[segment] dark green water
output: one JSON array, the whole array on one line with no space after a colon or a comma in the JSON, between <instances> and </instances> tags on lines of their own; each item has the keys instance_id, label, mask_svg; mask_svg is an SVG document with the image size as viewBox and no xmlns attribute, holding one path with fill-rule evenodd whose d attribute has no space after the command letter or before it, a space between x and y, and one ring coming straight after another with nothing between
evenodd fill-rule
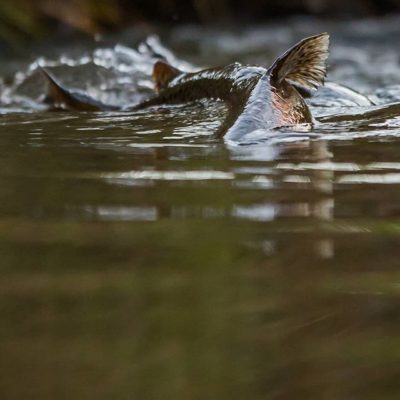
<instances>
[{"instance_id":1,"label":"dark green water","mask_svg":"<svg viewBox=\"0 0 400 400\"><path fill-rule=\"evenodd\" d=\"M399 399L400 361L400 142L399 119L395 116L314 128L324 139L271 141L254 145L230 146L211 137L224 111L221 104L204 103L136 113L72 113L16 110L5 104L0 121L0 399L344 399ZM332 75L337 81L347 83L352 71L353 86L365 93L389 97L398 95L395 79L400 83L398 53L374 77L361 55L375 59L368 46L377 46L386 58L398 49L394 42L385 47L360 28L350 39L339 25L333 51ZM314 109L315 115L352 111L338 106ZM220 32L225 58L233 58L224 32ZM234 56L261 60L256 49ZM196 54L203 64L214 64L205 50ZM247 33L252 44L257 36L263 46L265 32ZM277 30L282 49L293 42ZM213 53L205 32L203 46ZM358 51L359 65L350 56ZM294 39L300 34L289 30Z\"/></svg>"}]
</instances>

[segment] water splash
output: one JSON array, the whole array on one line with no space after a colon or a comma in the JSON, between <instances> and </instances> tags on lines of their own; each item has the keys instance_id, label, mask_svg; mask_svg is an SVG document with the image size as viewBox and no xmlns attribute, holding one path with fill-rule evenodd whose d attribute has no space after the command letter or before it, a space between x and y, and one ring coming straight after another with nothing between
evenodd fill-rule
<instances>
[{"instance_id":1,"label":"water splash","mask_svg":"<svg viewBox=\"0 0 400 400\"><path fill-rule=\"evenodd\" d=\"M237 145L250 147L252 157L269 159L276 151L265 151L266 146L306 142L311 140L353 140L359 138L390 138L399 136L400 118L396 108L392 113L379 112L381 106L400 100L400 86L394 82L394 75L398 76L399 62L391 44L385 44L383 40L387 32L371 36L365 24L359 23L354 33L339 23L328 27L332 32L333 44L329 75L331 80L309 102L313 115L322 122L306 127L299 126L271 131L259 130L251 133L237 143L227 143L237 157L249 157L249 152L236 149ZM38 71L38 65L46 66L67 87L78 89L103 102L120 106L137 103L153 93L151 74L154 62L160 58L185 71L195 71L195 66L178 58L170 48L162 44L157 36L150 36L135 47L118 44L112 47L101 47L77 56L63 55L56 59L39 58L15 74L10 85L1 80L0 113L4 115L20 112L32 114L46 109L42 102L45 84ZM143 137L153 137L152 143L180 145L189 142L209 142L224 118L225 110L224 105L217 102L205 101L191 104L171 106L134 113L103 113L82 116L82 126L73 127L79 131L125 131L126 135L104 140L101 145L97 139L96 146L136 147L141 145ZM327 29L317 22L305 24L298 20L290 27L285 26L257 27L235 32L196 28L179 28L171 33L170 40L177 48L192 45L194 41L200 46L198 50L210 65L218 62L217 53L243 61L257 60L260 65L268 65L285 46L301 37ZM344 115L356 116L348 119L327 120L326 115ZM400 35L392 32L395 21L391 21L388 28L395 37ZM25 122L38 120L26 114ZM349 46L349 39L361 46ZM11 117L10 124L15 122Z\"/></svg>"},{"instance_id":2,"label":"water splash","mask_svg":"<svg viewBox=\"0 0 400 400\"><path fill-rule=\"evenodd\" d=\"M152 68L156 60L163 59L180 69L191 72L196 67L178 58L166 47L164 47L157 36L150 36L133 49L120 43L110 48L98 48L91 52L76 58L62 54L57 60L39 58L27 66L25 70L16 72L11 84L7 85L2 82L1 86L0 105L3 112L28 111L36 111L46 109L42 102L43 94L47 91L38 66L46 67L67 87L82 91L104 103L114 104L120 106L137 103L153 93L153 84L151 78Z\"/></svg>"}]
</instances>

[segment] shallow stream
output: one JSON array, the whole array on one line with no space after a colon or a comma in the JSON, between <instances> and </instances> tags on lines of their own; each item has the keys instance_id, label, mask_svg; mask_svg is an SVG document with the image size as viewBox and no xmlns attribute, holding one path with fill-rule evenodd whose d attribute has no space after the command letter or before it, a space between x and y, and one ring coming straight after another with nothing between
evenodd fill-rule
<instances>
[{"instance_id":1,"label":"shallow stream","mask_svg":"<svg viewBox=\"0 0 400 400\"><path fill-rule=\"evenodd\" d=\"M5 399L315 399L399 399L400 327L400 112L392 105L388 113L383 105L400 102L400 18L334 23L297 19L271 25L236 29L179 28L156 36L124 35L96 45L48 49L37 60L5 60L0 101L0 371L0 398ZM86 91L94 97L117 105L140 101L152 92L151 68L158 54L186 70L238 61L266 66L300 38L325 31L331 32L332 44L328 84L310 103L315 117L356 113L356 117L324 123L324 117L308 134L281 129L251 143L228 144L213 137L226 111L222 103L209 101L133 112L78 113L45 111L39 99L46 88L36 66L45 64L66 86ZM335 84L348 86L361 94L331 92ZM379 110L366 119L364 113L371 110Z\"/></svg>"}]
</instances>

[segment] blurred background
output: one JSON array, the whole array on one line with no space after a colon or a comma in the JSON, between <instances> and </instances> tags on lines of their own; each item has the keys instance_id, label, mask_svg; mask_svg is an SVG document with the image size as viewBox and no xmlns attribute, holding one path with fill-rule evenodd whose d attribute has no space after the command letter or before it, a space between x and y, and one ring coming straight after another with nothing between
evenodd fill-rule
<instances>
[{"instance_id":1,"label":"blurred background","mask_svg":"<svg viewBox=\"0 0 400 400\"><path fill-rule=\"evenodd\" d=\"M165 24L177 24L192 23L209 24L232 23L237 22L244 23L265 21L278 16L307 15L323 17L352 18L382 15L400 11L400 0L292 0L288 1L270 0L249 0L245 1L223 0L155 0L151 1L105 0L1 0L0 5L0 38L5 44L15 46L25 41L42 39L55 34L65 35L74 32L78 32L90 35L118 30L135 25L160 23Z\"/></svg>"}]
</instances>

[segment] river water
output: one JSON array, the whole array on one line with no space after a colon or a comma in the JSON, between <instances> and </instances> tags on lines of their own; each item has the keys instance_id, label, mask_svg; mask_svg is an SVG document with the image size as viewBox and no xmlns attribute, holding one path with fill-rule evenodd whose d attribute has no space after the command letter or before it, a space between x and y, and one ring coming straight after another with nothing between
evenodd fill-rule
<instances>
[{"instance_id":1,"label":"river water","mask_svg":"<svg viewBox=\"0 0 400 400\"><path fill-rule=\"evenodd\" d=\"M110 38L104 43L44 49L40 59L4 61L0 114L0 271L0 398L5 399L358 399L399 399L400 350L400 113L394 105L388 113L383 105L400 101L399 17L379 20L328 23L301 19L242 29L186 27L160 33L162 40L142 33ZM320 121L311 132L281 130L268 133L251 142L230 144L212 137L226 112L224 104L210 101L134 112L85 113L44 111L39 99L45 88L36 65L46 65L65 85L87 91L96 98L116 104L138 101L151 93L151 67L158 53L187 70L235 61L268 66L276 56L303 37L328 30L333 38L327 87L311 101L314 116L353 114L357 116ZM335 84L347 85L361 94L334 91Z\"/></svg>"}]
</instances>

